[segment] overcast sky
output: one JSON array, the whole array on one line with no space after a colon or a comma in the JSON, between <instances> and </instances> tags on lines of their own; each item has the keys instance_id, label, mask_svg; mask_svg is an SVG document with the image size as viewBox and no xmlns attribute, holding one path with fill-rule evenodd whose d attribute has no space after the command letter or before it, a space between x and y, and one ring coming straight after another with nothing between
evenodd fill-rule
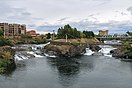
<instances>
[{"instance_id":1,"label":"overcast sky","mask_svg":"<svg viewBox=\"0 0 132 88\"><path fill-rule=\"evenodd\" d=\"M46 32L52 32L52 30L56 30L60 27L66 24L69 24L73 26L73 27L77 27L80 30L91 30L95 32L96 32L101 29L108 29L112 34L112 32L121 33L128 31L132 31L132 0L0 0L0 22L16 23L25 24L27 25L27 29L34 29L41 33Z\"/></svg>"}]
</instances>

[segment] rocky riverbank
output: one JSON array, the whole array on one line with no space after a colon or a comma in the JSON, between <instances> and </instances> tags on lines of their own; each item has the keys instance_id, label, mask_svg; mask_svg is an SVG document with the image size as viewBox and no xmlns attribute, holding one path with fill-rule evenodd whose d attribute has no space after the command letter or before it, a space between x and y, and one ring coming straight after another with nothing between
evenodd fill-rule
<instances>
[{"instance_id":1,"label":"rocky riverbank","mask_svg":"<svg viewBox=\"0 0 132 88\"><path fill-rule=\"evenodd\" d=\"M119 47L116 49L109 52L111 53L113 57L125 59L132 59L132 47L130 46L123 46Z\"/></svg>"},{"instance_id":2,"label":"rocky riverbank","mask_svg":"<svg viewBox=\"0 0 132 88\"><path fill-rule=\"evenodd\" d=\"M16 65L14 60L15 50L14 50L9 46L4 46L0 47L0 74L3 73L9 72L14 69L15 69Z\"/></svg>"}]
</instances>

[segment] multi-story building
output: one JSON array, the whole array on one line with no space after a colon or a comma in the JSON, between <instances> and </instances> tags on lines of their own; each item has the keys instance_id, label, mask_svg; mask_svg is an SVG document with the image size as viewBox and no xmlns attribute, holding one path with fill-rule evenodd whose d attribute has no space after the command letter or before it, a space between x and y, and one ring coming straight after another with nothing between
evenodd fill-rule
<instances>
[{"instance_id":1,"label":"multi-story building","mask_svg":"<svg viewBox=\"0 0 132 88\"><path fill-rule=\"evenodd\" d=\"M19 36L23 34L26 34L26 25L15 24L1 23L0 24L0 29L3 30L4 34L4 36L8 36L6 37L11 36Z\"/></svg>"},{"instance_id":2,"label":"multi-story building","mask_svg":"<svg viewBox=\"0 0 132 88\"><path fill-rule=\"evenodd\" d=\"M108 30L99 30L99 36L104 36L108 35Z\"/></svg>"}]
</instances>

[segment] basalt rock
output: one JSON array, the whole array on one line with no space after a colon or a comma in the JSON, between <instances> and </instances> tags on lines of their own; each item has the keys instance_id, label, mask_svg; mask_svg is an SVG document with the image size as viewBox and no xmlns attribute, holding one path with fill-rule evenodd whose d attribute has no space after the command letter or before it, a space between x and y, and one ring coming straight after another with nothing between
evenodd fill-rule
<instances>
[{"instance_id":1,"label":"basalt rock","mask_svg":"<svg viewBox=\"0 0 132 88\"><path fill-rule=\"evenodd\" d=\"M114 50L111 50L110 52L112 55L114 57L126 59L132 59L132 48L127 48L121 47Z\"/></svg>"},{"instance_id":2,"label":"basalt rock","mask_svg":"<svg viewBox=\"0 0 132 88\"><path fill-rule=\"evenodd\" d=\"M85 48L86 50L86 46L84 45L75 45L71 44L65 45L67 44L63 45L53 45L51 44L46 46L45 45L44 52L45 53L49 55L53 55L61 57L73 57L79 55L80 55L86 52Z\"/></svg>"},{"instance_id":3,"label":"basalt rock","mask_svg":"<svg viewBox=\"0 0 132 88\"><path fill-rule=\"evenodd\" d=\"M98 52L101 48L99 46L95 45L89 45L89 47L88 45L89 49L95 52Z\"/></svg>"}]
</instances>

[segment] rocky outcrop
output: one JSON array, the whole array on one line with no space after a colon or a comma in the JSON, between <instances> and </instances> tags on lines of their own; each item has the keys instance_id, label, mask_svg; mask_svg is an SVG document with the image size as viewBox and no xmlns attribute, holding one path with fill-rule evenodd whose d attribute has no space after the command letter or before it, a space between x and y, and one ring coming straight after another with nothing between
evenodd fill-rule
<instances>
[{"instance_id":1,"label":"rocky outcrop","mask_svg":"<svg viewBox=\"0 0 132 88\"><path fill-rule=\"evenodd\" d=\"M51 44L46 46L45 47L42 51L43 52L46 54L51 55L49 56L53 56L56 55L54 56L65 57L72 57L84 54L86 52L86 48L90 48L92 51L97 52L101 49L99 46L95 45L88 45L84 43L84 44L77 43L63 42L51 42Z\"/></svg>"},{"instance_id":2,"label":"rocky outcrop","mask_svg":"<svg viewBox=\"0 0 132 88\"><path fill-rule=\"evenodd\" d=\"M112 55L114 57L126 59L132 59L132 47L127 48L129 47L118 47L118 48L110 51L110 52Z\"/></svg>"},{"instance_id":3,"label":"rocky outcrop","mask_svg":"<svg viewBox=\"0 0 132 88\"><path fill-rule=\"evenodd\" d=\"M95 52L98 52L101 48L99 46L95 45L89 45L89 47L88 45L89 49Z\"/></svg>"},{"instance_id":4,"label":"rocky outcrop","mask_svg":"<svg viewBox=\"0 0 132 88\"><path fill-rule=\"evenodd\" d=\"M80 45L82 44L75 45L71 44L65 45L67 44L61 45L55 45L51 44L46 46L45 45L44 52L45 53L51 55L53 55L61 57L73 57L79 55L80 55L86 52L86 51L85 48L86 50L86 45Z\"/></svg>"}]
</instances>

